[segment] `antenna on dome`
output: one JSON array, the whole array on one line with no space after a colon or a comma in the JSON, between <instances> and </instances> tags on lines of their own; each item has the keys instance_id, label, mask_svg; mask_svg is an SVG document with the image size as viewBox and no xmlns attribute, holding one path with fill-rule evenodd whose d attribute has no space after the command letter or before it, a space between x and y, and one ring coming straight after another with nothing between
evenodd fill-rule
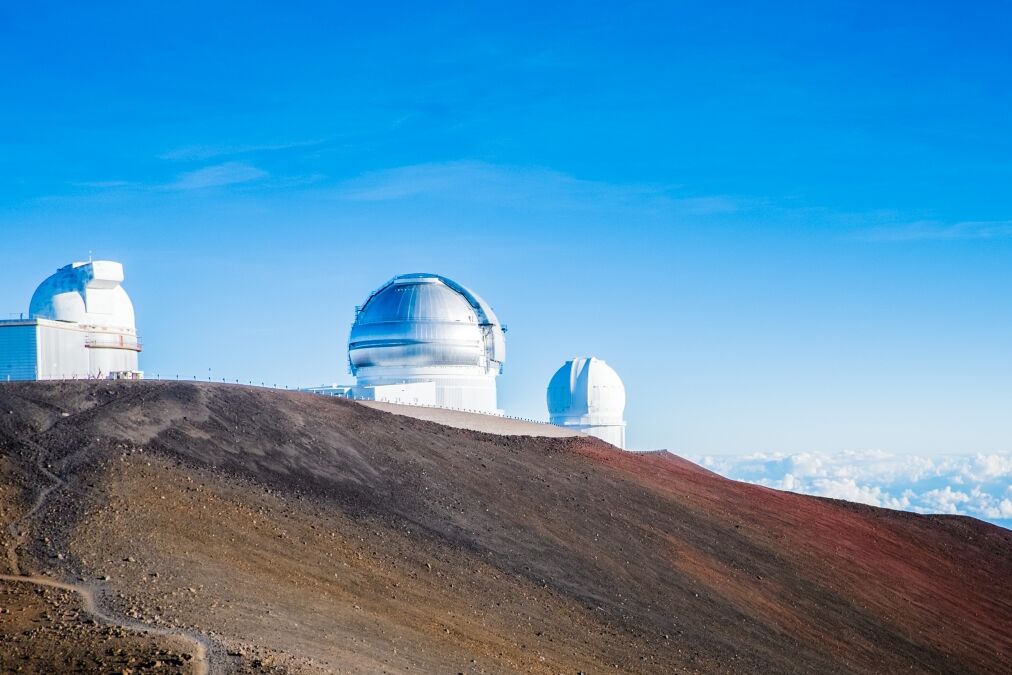
<instances>
[{"instance_id":1,"label":"antenna on dome","mask_svg":"<svg viewBox=\"0 0 1012 675\"><path fill-rule=\"evenodd\" d=\"M89 250L89 263L93 262L92 253L93 253L92 250Z\"/></svg>"}]
</instances>

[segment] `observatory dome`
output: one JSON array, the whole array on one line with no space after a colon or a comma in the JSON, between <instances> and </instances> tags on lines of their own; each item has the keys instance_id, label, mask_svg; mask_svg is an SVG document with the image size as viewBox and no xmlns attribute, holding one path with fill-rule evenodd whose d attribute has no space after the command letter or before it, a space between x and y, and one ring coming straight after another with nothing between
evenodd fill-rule
<instances>
[{"instance_id":1,"label":"observatory dome","mask_svg":"<svg viewBox=\"0 0 1012 675\"><path fill-rule=\"evenodd\" d=\"M140 377L137 354L142 350L136 331L133 305L122 285L124 274L122 263L111 261L73 262L60 268L38 286L30 301L29 316L38 330L38 379L129 377Z\"/></svg>"},{"instance_id":2,"label":"observatory dome","mask_svg":"<svg viewBox=\"0 0 1012 675\"><path fill-rule=\"evenodd\" d=\"M122 263L110 261L93 261L89 262L76 262L59 269L39 285L32 297L29 309L29 318L73 322L89 325L135 330L134 308L129 297L121 285L124 278Z\"/></svg>"},{"instance_id":3,"label":"observatory dome","mask_svg":"<svg viewBox=\"0 0 1012 675\"><path fill-rule=\"evenodd\" d=\"M501 373L505 357L504 329L489 305L475 293L448 278L433 274L417 273L396 276L375 290L358 310L350 335L348 351L351 370L361 387L434 381L438 405L449 407L496 412L495 377Z\"/></svg>"},{"instance_id":4,"label":"observatory dome","mask_svg":"<svg viewBox=\"0 0 1012 675\"><path fill-rule=\"evenodd\" d=\"M592 357L585 357L568 360L551 378L547 392L547 401L551 423L576 429L603 439L619 447L625 448L625 422L623 418L626 400L625 389L620 377L605 361Z\"/></svg>"}]
</instances>

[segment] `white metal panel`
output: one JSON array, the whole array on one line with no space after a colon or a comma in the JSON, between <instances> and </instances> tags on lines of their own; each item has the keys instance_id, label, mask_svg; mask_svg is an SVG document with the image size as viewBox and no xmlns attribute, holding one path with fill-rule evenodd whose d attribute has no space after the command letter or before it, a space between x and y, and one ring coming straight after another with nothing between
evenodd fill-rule
<instances>
[{"instance_id":1,"label":"white metal panel","mask_svg":"<svg viewBox=\"0 0 1012 675\"><path fill-rule=\"evenodd\" d=\"M84 345L88 332L74 324L65 324L54 322L38 322L38 379L86 379L93 376L90 366L89 350Z\"/></svg>"}]
</instances>

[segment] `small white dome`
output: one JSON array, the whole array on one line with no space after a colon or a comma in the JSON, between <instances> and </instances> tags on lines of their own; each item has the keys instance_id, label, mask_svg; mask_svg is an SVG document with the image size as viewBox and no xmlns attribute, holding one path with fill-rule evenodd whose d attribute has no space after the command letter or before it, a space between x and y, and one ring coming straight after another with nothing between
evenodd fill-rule
<instances>
[{"instance_id":1,"label":"small white dome","mask_svg":"<svg viewBox=\"0 0 1012 675\"><path fill-rule=\"evenodd\" d=\"M94 261L90 262L76 262L59 269L39 285L30 302L29 317L72 322L88 325L135 330L134 309L131 300L121 285L124 277L122 264L111 261Z\"/></svg>"},{"instance_id":2,"label":"small white dome","mask_svg":"<svg viewBox=\"0 0 1012 675\"><path fill-rule=\"evenodd\" d=\"M616 372L602 360L591 357L568 360L554 375L550 381L547 392L547 401L552 424L571 428L596 437L620 448L625 448L625 422L623 418L626 399L624 385Z\"/></svg>"},{"instance_id":3,"label":"small white dome","mask_svg":"<svg viewBox=\"0 0 1012 675\"><path fill-rule=\"evenodd\" d=\"M591 357L568 360L554 375L549 383L547 395L549 412L554 421L561 418L571 422L581 419L588 420L592 418L600 423L609 420L619 424L622 420L626 399L624 386L619 376L605 361Z\"/></svg>"}]
</instances>

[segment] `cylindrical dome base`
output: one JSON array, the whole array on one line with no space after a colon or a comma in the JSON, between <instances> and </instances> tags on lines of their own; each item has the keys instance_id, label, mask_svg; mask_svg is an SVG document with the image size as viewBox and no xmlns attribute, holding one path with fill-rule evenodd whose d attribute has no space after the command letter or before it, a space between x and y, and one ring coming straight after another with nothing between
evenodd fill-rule
<instances>
[{"instance_id":1,"label":"cylindrical dome base","mask_svg":"<svg viewBox=\"0 0 1012 675\"><path fill-rule=\"evenodd\" d=\"M357 385L363 387L431 382L434 387L433 400L423 402L428 405L501 415L502 411L497 408L496 375L481 372L467 373L454 372L439 368L362 368L357 375Z\"/></svg>"}]
</instances>

